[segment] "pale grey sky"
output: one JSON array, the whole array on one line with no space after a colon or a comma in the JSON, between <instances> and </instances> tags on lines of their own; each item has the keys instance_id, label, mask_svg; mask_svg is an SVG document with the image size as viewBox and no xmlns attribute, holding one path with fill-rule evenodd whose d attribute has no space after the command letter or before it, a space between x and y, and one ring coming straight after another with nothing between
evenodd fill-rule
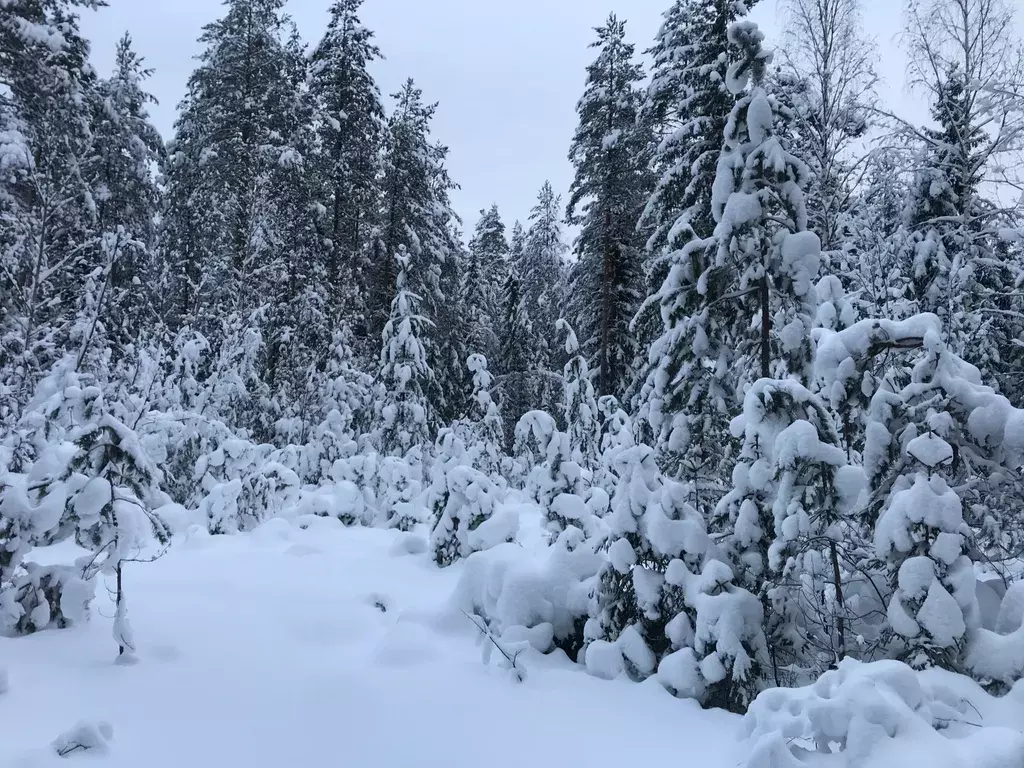
<instances>
[{"instance_id":1,"label":"pale grey sky","mask_svg":"<svg viewBox=\"0 0 1024 768\"><path fill-rule=\"evenodd\" d=\"M596 53L588 47L594 36L592 30L613 11L628 21L627 32L639 51L649 48L669 0L366 0L361 17L373 31L386 58L372 70L385 97L396 90L405 78L413 75L429 100L440 102L434 125L435 136L450 146L449 172L461 188L452 195L455 207L470 232L480 209L496 201L509 228L515 218L525 219L541 184L548 178L564 198L573 177L566 155L576 123L575 106L584 86L585 68ZM127 30L132 36L137 50L155 72L148 86L161 102L150 111L157 126L167 139L172 135L175 112L200 47L196 42L204 25L222 14L221 0L108 0L109 8L83 14L82 28L93 43L93 61L102 75L111 69L115 42ZM901 25L901 0L865 0L865 26L879 47L880 95L904 115L922 120L926 112L904 90L905 63L894 38ZM325 28L330 0L290 0L286 8L309 44L315 44ZM776 0L761 0L752 16L763 27L770 47L778 42L779 26Z\"/></svg>"}]
</instances>

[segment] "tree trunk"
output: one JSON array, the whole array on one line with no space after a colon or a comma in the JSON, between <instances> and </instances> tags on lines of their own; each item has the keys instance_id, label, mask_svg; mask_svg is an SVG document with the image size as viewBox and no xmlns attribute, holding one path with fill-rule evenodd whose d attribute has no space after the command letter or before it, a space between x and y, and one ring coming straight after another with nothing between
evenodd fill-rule
<instances>
[{"instance_id":1,"label":"tree trunk","mask_svg":"<svg viewBox=\"0 0 1024 768\"><path fill-rule=\"evenodd\" d=\"M771 373L770 368L771 357L770 340L771 324L769 294L769 285L766 272L760 280L761 320L761 342L760 346L761 368L761 378L770 378Z\"/></svg>"}]
</instances>

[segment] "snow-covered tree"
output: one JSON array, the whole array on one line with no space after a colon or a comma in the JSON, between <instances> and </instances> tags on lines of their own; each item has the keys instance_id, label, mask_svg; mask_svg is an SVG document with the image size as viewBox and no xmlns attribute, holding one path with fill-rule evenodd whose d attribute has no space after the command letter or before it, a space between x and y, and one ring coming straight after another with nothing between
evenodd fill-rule
<instances>
[{"instance_id":1,"label":"snow-covered tree","mask_svg":"<svg viewBox=\"0 0 1024 768\"><path fill-rule=\"evenodd\" d=\"M468 357L467 366L473 380L473 392L470 403L469 421L470 451L474 465L490 477L496 477L501 473L505 441L503 420L499 409L491 394L493 379L488 369L487 359L483 355L475 354Z\"/></svg>"},{"instance_id":2,"label":"snow-covered tree","mask_svg":"<svg viewBox=\"0 0 1024 768\"><path fill-rule=\"evenodd\" d=\"M89 46L78 28L77 8L98 8L94 1L51 0L5 4L0 20L0 80L4 85L0 99L0 154L4 171L0 183L0 413L8 420L15 420L40 380L69 347L69 330L75 326L82 302L82 287L89 275L102 268L94 216L96 202L90 180L95 166L91 114L98 102L96 74L88 62Z\"/></svg>"},{"instance_id":3,"label":"snow-covered tree","mask_svg":"<svg viewBox=\"0 0 1024 768\"><path fill-rule=\"evenodd\" d=\"M499 326L501 347L496 369L499 394L506 438L512 442L520 418L528 411L539 406L544 389L543 370L546 349L531 316L528 297L521 275L523 234L520 227L517 238L514 234L508 274L503 287L503 310Z\"/></svg>"},{"instance_id":4,"label":"snow-covered tree","mask_svg":"<svg viewBox=\"0 0 1024 768\"><path fill-rule=\"evenodd\" d=\"M598 463L598 441L599 435L598 408L591 373L586 359L581 353L580 346L574 331L567 321L561 318L558 322L558 329L566 334L564 350L569 359L563 370L564 404L564 418L572 459L582 467L592 471Z\"/></svg>"},{"instance_id":5,"label":"snow-covered tree","mask_svg":"<svg viewBox=\"0 0 1024 768\"><path fill-rule=\"evenodd\" d=\"M411 450L428 444L430 431L436 422L430 396L434 383L434 377L427 358L423 340L432 324L419 313L421 298L410 290L412 265L410 257L401 247L394 259L397 266L396 289L390 316L384 328L378 377L385 389L380 407L380 423L377 439L379 450L386 455L403 457Z\"/></svg>"},{"instance_id":6,"label":"snow-covered tree","mask_svg":"<svg viewBox=\"0 0 1024 768\"><path fill-rule=\"evenodd\" d=\"M367 334L368 299L377 265L373 263L373 238L379 225L381 154L386 128L380 93L368 68L382 57L370 30L363 26L358 15L363 0L335 0L330 7L330 18L325 34L311 55L310 92L314 103L318 147L313 161L323 189L323 205L327 208L329 245L326 275L331 292L332 308L348 312L358 339L363 340Z\"/></svg>"},{"instance_id":7,"label":"snow-covered tree","mask_svg":"<svg viewBox=\"0 0 1024 768\"><path fill-rule=\"evenodd\" d=\"M584 351L595 367L597 392L621 396L627 384L635 354L634 339L628 327L642 300L641 255L644 243L636 224L653 183L649 168L651 139L644 122L637 120L641 95L642 67L634 59L634 46L625 40L625 23L612 14L597 31L597 40L591 45L600 52L589 68L585 90L576 107L580 120L569 152L576 171L566 211L566 223L580 228L574 244L575 261L569 281L570 316L582 335Z\"/></svg>"},{"instance_id":8,"label":"snow-covered tree","mask_svg":"<svg viewBox=\"0 0 1024 768\"><path fill-rule=\"evenodd\" d=\"M113 633L119 648L119 655L130 659L135 653L134 639L128 619L123 570L126 562L140 559L145 549L153 543L167 545L171 536L166 524L153 510L152 500L159 483L159 471L148 458L133 430L114 416L98 397L90 421L78 427L69 436L77 451L69 464L66 477L69 524L74 526L76 543L91 551L92 557L85 574L106 573L115 575L115 611Z\"/></svg>"},{"instance_id":9,"label":"snow-covered tree","mask_svg":"<svg viewBox=\"0 0 1024 768\"><path fill-rule=\"evenodd\" d=\"M562 315L564 260L567 248L563 240L561 198L555 194L550 182L545 182L531 211L520 264L518 269L527 311L537 334L539 352L538 367L544 370L552 364L551 356L555 348L555 323ZM514 260L510 268L515 269Z\"/></svg>"},{"instance_id":10,"label":"snow-covered tree","mask_svg":"<svg viewBox=\"0 0 1024 768\"><path fill-rule=\"evenodd\" d=\"M731 22L745 15L750 3L710 3L699 0L676 0L664 14L655 42L649 53L652 58L651 80L641 107L641 120L651 126L656 142L652 162L657 179L639 220L649 235L645 265L645 305L634 323L640 346L631 396L638 396L649 371L658 361L648 359L648 349L665 331L658 296L672 268L684 258L692 262L682 270L690 275L688 282L675 288L692 295L689 305L680 296L679 304L694 308L700 300L695 284L705 268L702 251L694 250L684 255L682 249L690 240L710 238L717 224L712 211L712 189L726 125L737 97L726 86L726 70L733 53L727 34Z\"/></svg>"},{"instance_id":11,"label":"snow-covered tree","mask_svg":"<svg viewBox=\"0 0 1024 768\"><path fill-rule=\"evenodd\" d=\"M468 346L493 360L499 352L500 344L498 333L502 304L499 293L504 283L509 246L504 237L505 228L495 204L488 210L482 210L470 243L465 270L462 276L462 302L468 315Z\"/></svg>"},{"instance_id":12,"label":"snow-covered tree","mask_svg":"<svg viewBox=\"0 0 1024 768\"><path fill-rule=\"evenodd\" d=\"M910 483L905 482L893 492L876 525L875 544L877 556L885 561L893 578L893 591L887 612L890 629L901 646L898 654L916 669L936 666L956 670L961 668L961 657L968 629L978 626L979 620L973 563L966 554L971 532L963 518L961 501L942 476L942 467L954 461L953 447L935 433L923 433L906 445L907 452L921 467Z\"/></svg>"},{"instance_id":13,"label":"snow-covered tree","mask_svg":"<svg viewBox=\"0 0 1024 768\"><path fill-rule=\"evenodd\" d=\"M810 330L816 313L814 284L819 270L820 245L815 234L805 231L806 217L801 190L807 168L783 147L774 127L786 117L780 104L764 89L764 74L770 55L761 48L762 35L753 23L739 20L729 28L729 38L739 50L739 57L729 68L725 84L738 98L727 123L714 186L712 212L717 224L712 238L687 242L658 295L666 331L653 345L649 356L652 366L642 393L645 404L641 414L650 422L667 465L696 481L704 474L719 475L726 441L723 429L746 385L763 376L790 375L808 380L811 351Z\"/></svg>"},{"instance_id":14,"label":"snow-covered tree","mask_svg":"<svg viewBox=\"0 0 1024 768\"><path fill-rule=\"evenodd\" d=\"M113 76L99 84L98 95L101 100L94 120L93 141L96 160L92 182L96 204L96 228L102 234L98 249L105 252L102 262L109 272L103 276L107 291L98 309L106 334L116 342L116 349L137 341L143 327L150 329L159 324L162 299L157 293L160 277L155 247L161 196L154 174L165 158L164 144L157 130L149 121L147 107L155 99L144 90L144 81L153 73L144 67L142 58L133 50L131 38L126 35L118 43Z\"/></svg>"},{"instance_id":15,"label":"snow-covered tree","mask_svg":"<svg viewBox=\"0 0 1024 768\"><path fill-rule=\"evenodd\" d=\"M169 208L163 231L165 258L173 278L171 306L176 320L209 334L216 344L223 337L219 319L235 310L247 317L278 294L286 273L283 222L273 214L281 203L275 177L280 170L295 166L303 154L292 142L296 137L296 51L289 43L290 25L280 11L284 0L229 0L222 18L203 27L198 68L191 74L185 99L180 105L174 140L170 145L167 178Z\"/></svg>"},{"instance_id":16,"label":"snow-covered tree","mask_svg":"<svg viewBox=\"0 0 1024 768\"><path fill-rule=\"evenodd\" d=\"M786 0L786 43L781 49L785 59L780 79L790 83L792 119L787 129L799 148L792 150L811 168L806 193L809 228L819 236L824 251L831 253L841 250L845 233L844 219L851 206L858 164L852 152L853 144L863 136L868 126L867 116L873 101L873 44L863 33L859 0Z\"/></svg>"}]
</instances>

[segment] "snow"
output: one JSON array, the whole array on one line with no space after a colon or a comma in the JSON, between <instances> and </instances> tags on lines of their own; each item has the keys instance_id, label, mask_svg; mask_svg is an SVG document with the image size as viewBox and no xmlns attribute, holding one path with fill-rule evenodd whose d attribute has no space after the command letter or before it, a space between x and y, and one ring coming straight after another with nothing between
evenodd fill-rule
<instances>
[{"instance_id":1,"label":"snow","mask_svg":"<svg viewBox=\"0 0 1024 768\"><path fill-rule=\"evenodd\" d=\"M926 467L934 468L953 460L953 448L944 440L933 433L925 433L911 440L907 445L907 453Z\"/></svg>"},{"instance_id":2,"label":"snow","mask_svg":"<svg viewBox=\"0 0 1024 768\"><path fill-rule=\"evenodd\" d=\"M544 544L535 507L519 510L533 525L518 544L503 545L442 570L426 554L405 554L410 534L392 530L346 528L332 517L269 521L251 533L178 541L167 556L151 564L126 565L139 662L129 667L113 664L117 651L110 637L113 608L101 587L88 625L0 641L0 657L10 673L10 690L0 697L0 764L7 768L40 768L63 765L50 743L86 740L107 752L94 763L109 768L245 765L250 768L413 765L476 768L483 754L494 768L535 763L617 767L634 760L638 742L650 759L666 765L678 758L679 743L686 743L688 758L707 768L730 768L740 763L743 747L733 741L738 717L675 699L657 682L639 685L624 678L608 682L588 675L558 652L545 657L527 649L518 657L530 673L522 684L511 682L500 655L462 613L452 610L452 595L475 566L503 554L510 573L531 567L545 569L544 558L556 552ZM566 733L603 733L602 739L566 739Z\"/></svg>"},{"instance_id":3,"label":"snow","mask_svg":"<svg viewBox=\"0 0 1024 768\"><path fill-rule=\"evenodd\" d=\"M895 660L865 664L848 658L809 686L793 689L773 689L760 694L744 719L744 731L755 744L745 765L752 768L813 765L822 767L924 765L940 768L1019 768L1024 762L1024 737L1015 718L1020 716L1024 690L1016 690L1004 699L995 699L970 680L938 670L918 674Z\"/></svg>"}]
</instances>

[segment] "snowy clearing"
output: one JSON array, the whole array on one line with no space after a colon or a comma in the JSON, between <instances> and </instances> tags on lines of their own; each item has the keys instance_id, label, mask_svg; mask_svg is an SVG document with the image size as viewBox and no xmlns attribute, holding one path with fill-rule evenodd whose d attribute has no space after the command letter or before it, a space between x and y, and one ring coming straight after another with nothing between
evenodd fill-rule
<instances>
[{"instance_id":1,"label":"snowy clearing","mask_svg":"<svg viewBox=\"0 0 1024 768\"><path fill-rule=\"evenodd\" d=\"M653 678L642 684L591 677L559 651L545 657L528 650L516 662L526 670L525 682L516 682L495 651L486 664L481 635L452 605L452 595L467 560L441 571L425 552L410 554L412 534L369 528L345 528L333 518L272 519L251 533L213 537L194 527L158 562L126 567L139 663L118 666L111 632L113 603L101 588L88 625L15 639L0 638L0 656L9 673L9 691L0 695L0 765L11 768L64 765L52 745L60 735L97 737L102 744L87 755L108 768L242 765L257 768L276 766L493 766L550 765L621 766L636 757L638 744L654 764L672 764L683 754L696 765L720 768L806 764L761 762L781 734L802 743L829 709L802 706L836 681L824 678L816 688L766 692L747 719L673 697ZM928 765L1024 767L1024 687L1019 685L1004 699L993 699L964 678L939 671L919 675L926 698L915 704L903 681L876 665L859 665L848 688L825 695L848 713L849 744L853 766L870 751L884 768L910 747L929 754ZM520 538L524 560L543 557L546 547L531 507L508 505L520 512L526 524ZM946 717L957 708L969 713L940 735L917 716ZM883 736L891 718L911 740ZM109 743L98 732L109 725ZM951 750L946 735L959 740Z\"/></svg>"},{"instance_id":2,"label":"snowy clearing","mask_svg":"<svg viewBox=\"0 0 1024 768\"><path fill-rule=\"evenodd\" d=\"M401 555L396 531L343 527L332 519L317 520L309 530L277 518L246 535L190 538L156 563L127 567L125 578L132 588L131 617L139 647L139 664L115 666L116 647L111 637L112 604L101 587L88 626L14 639L0 638L0 659L9 671L10 692L0 695L0 766L18 768L65 764L51 751L49 742L81 721L108 722L114 731L108 755L99 759L110 768L205 766L454 766L560 765L569 759L587 766L618 766L633 756L637 742L657 762L678 758L680 738L700 764L735 766L741 757L734 749L740 718L674 699L654 681L644 685L591 678L561 655L528 657L526 683L515 683L503 667L483 665L479 635L466 618L444 610L463 564L441 571L425 555ZM588 737L587 733L622 733L613 741Z\"/></svg>"}]
</instances>

